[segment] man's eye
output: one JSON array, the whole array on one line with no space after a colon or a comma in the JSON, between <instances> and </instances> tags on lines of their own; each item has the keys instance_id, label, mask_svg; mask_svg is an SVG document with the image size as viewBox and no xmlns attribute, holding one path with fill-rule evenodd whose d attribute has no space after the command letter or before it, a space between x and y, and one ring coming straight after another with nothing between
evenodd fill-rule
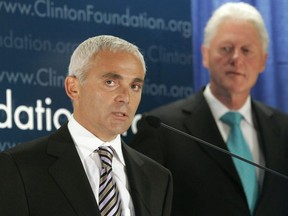
<instances>
[{"instance_id":1,"label":"man's eye","mask_svg":"<svg viewBox=\"0 0 288 216\"><path fill-rule=\"evenodd\" d=\"M219 48L219 52L221 55L225 55L229 54L233 52L233 47L231 46L222 46L220 47Z\"/></svg>"},{"instance_id":2,"label":"man's eye","mask_svg":"<svg viewBox=\"0 0 288 216\"><path fill-rule=\"evenodd\" d=\"M106 80L106 84L109 86L114 86L115 84L116 83L112 80Z\"/></svg>"},{"instance_id":3,"label":"man's eye","mask_svg":"<svg viewBox=\"0 0 288 216\"><path fill-rule=\"evenodd\" d=\"M248 54L250 51L251 50L245 48L243 49L242 50L244 54Z\"/></svg>"},{"instance_id":4,"label":"man's eye","mask_svg":"<svg viewBox=\"0 0 288 216\"><path fill-rule=\"evenodd\" d=\"M142 85L138 84L135 84L131 85L131 87L134 91L138 91L142 89Z\"/></svg>"},{"instance_id":5,"label":"man's eye","mask_svg":"<svg viewBox=\"0 0 288 216\"><path fill-rule=\"evenodd\" d=\"M222 47L222 51L226 53L230 53L232 51L232 47Z\"/></svg>"}]
</instances>

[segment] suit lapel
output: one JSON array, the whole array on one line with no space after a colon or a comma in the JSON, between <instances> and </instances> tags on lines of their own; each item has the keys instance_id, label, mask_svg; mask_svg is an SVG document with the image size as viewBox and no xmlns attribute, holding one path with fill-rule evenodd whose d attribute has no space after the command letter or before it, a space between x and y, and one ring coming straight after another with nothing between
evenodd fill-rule
<instances>
[{"instance_id":1,"label":"suit lapel","mask_svg":"<svg viewBox=\"0 0 288 216\"><path fill-rule=\"evenodd\" d=\"M140 216L150 216L151 214L149 211L149 204L148 206L149 201L147 197L149 197L148 195L146 196L147 189L151 183L151 182L146 181L146 175L143 168L144 164L144 163L141 158L138 157L131 148L124 143L122 143L122 149L126 165L126 170L128 178L130 189L130 191L132 198L135 210L135 215Z\"/></svg>"},{"instance_id":2,"label":"suit lapel","mask_svg":"<svg viewBox=\"0 0 288 216\"><path fill-rule=\"evenodd\" d=\"M98 209L97 203L96 201L85 172L72 139L69 132L66 124L59 129L55 134L51 136L48 146L47 153L57 157L55 161L49 169L51 175L55 180L73 207L75 211L78 215L85 216L91 215L100 216Z\"/></svg>"},{"instance_id":3,"label":"suit lapel","mask_svg":"<svg viewBox=\"0 0 288 216\"><path fill-rule=\"evenodd\" d=\"M196 101L192 102L193 103L189 102L186 107L183 107L183 110L190 113L189 117L185 119L184 123L184 127L188 130L188 133L199 138L216 146L220 148L224 149L228 151L227 147L222 137L207 103L201 91L195 98ZM240 179L234 166L231 156L219 151L212 148L199 143L200 148L210 156L219 166L222 170L242 188ZM191 108L191 103L193 105Z\"/></svg>"},{"instance_id":4,"label":"suit lapel","mask_svg":"<svg viewBox=\"0 0 288 216\"><path fill-rule=\"evenodd\" d=\"M259 144L263 153L265 160L265 166L269 168L274 169L278 167L277 163L281 163L277 157L282 154L278 151L282 148L277 144L280 143L280 145L283 141L279 140L280 134L280 128L273 128L273 112L265 107L258 103L254 102L253 105L255 116L256 127L258 135ZM264 199L269 197L269 193L271 182L275 177L274 174L265 173L263 182L262 191L259 202ZM277 179L281 177L276 177ZM260 170L263 172L265 171Z\"/></svg>"},{"instance_id":5,"label":"suit lapel","mask_svg":"<svg viewBox=\"0 0 288 216\"><path fill-rule=\"evenodd\" d=\"M274 165L273 162L275 162L275 156L279 154L277 152L278 148L275 148L275 145L277 145L277 141L279 139L280 135L280 128L274 128L270 126L274 125L272 117L273 113L271 110L267 109L263 106L261 104L254 102L253 105L253 109L255 116L255 120L253 121L257 123L255 123L258 136L259 144L263 152L266 163L266 166L272 167Z\"/></svg>"}]
</instances>

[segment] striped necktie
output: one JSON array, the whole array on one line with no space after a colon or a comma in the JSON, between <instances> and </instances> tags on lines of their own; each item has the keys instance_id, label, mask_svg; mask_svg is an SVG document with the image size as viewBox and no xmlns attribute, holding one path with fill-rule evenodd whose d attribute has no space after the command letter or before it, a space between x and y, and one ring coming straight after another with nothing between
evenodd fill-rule
<instances>
[{"instance_id":1,"label":"striped necktie","mask_svg":"<svg viewBox=\"0 0 288 216\"><path fill-rule=\"evenodd\" d=\"M122 216L121 201L118 189L115 182L113 181L112 166L112 161L114 153L114 149L112 147L104 146L100 146L97 151L101 160L102 166L102 168L100 174L99 195L99 209L101 213L101 216Z\"/></svg>"},{"instance_id":2,"label":"striped necktie","mask_svg":"<svg viewBox=\"0 0 288 216\"><path fill-rule=\"evenodd\" d=\"M240 123L243 117L240 113L236 112L228 112L222 116L220 120L230 126L230 132L228 137L227 144L229 151L244 158L248 160L253 161L253 157L249 148L245 140L240 127ZM241 180L244 191L245 192L248 204L251 214L253 214L258 195L258 189L259 191L257 180L255 167L242 161L238 159L233 157L233 161L238 173Z\"/></svg>"}]
</instances>

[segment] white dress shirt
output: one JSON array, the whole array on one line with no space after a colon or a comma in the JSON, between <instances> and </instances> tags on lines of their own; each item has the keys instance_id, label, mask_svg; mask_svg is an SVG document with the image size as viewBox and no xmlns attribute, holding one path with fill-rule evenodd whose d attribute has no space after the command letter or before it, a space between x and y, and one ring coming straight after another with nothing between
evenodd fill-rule
<instances>
[{"instance_id":1,"label":"white dress shirt","mask_svg":"<svg viewBox=\"0 0 288 216\"><path fill-rule=\"evenodd\" d=\"M219 119L227 112L232 111L238 112L243 115L243 119L240 124L241 129L244 137L249 147L253 157L255 163L259 164L264 165L264 160L263 155L260 149L258 141L257 132L254 126L252 115L251 101L251 97L249 96L246 101L244 105L238 110L230 110L212 94L210 87L208 84L204 91L204 96L209 106L214 118L216 123L226 144L230 130L230 127ZM256 172L259 183L261 184L263 179L263 173L256 167Z\"/></svg>"},{"instance_id":2,"label":"white dress shirt","mask_svg":"<svg viewBox=\"0 0 288 216\"><path fill-rule=\"evenodd\" d=\"M108 142L104 142L95 136L76 121L72 115L68 123L68 128L75 144L77 150L86 173L95 197L97 203L99 203L99 199L98 195L99 187L101 164L101 160L97 152L93 152L99 147L103 145L106 146L112 146L116 152L113 158L112 167L113 177L118 187L121 198L122 205L122 209L124 216L135 216L134 208L131 196L129 192L129 188L128 179L126 175L125 168L125 162L123 157L121 143L121 138L119 134L114 140Z\"/></svg>"}]
</instances>

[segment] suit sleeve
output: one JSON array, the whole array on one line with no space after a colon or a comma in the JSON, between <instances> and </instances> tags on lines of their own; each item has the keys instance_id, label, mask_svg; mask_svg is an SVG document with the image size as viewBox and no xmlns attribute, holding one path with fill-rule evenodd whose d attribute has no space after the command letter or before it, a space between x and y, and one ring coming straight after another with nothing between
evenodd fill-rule
<instances>
[{"instance_id":1,"label":"suit sleeve","mask_svg":"<svg viewBox=\"0 0 288 216\"><path fill-rule=\"evenodd\" d=\"M28 210L27 201L23 184L20 173L18 169L16 164L11 156L7 153L0 153L0 210L0 216L24 216L29 215Z\"/></svg>"}]
</instances>

